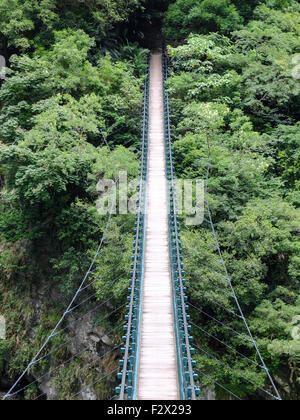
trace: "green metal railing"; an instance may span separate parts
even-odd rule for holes
[[[180,236],[180,229],[177,212],[175,172],[172,145],[171,125],[170,112],[169,96],[166,90],[165,83],[168,77],[168,68],[167,59],[163,45],[163,55],[162,59],[163,73],[164,120],[164,127],[166,154],[166,159],[169,197],[169,241],[171,265],[171,273],[173,293],[174,309],[175,329],[177,344],[178,365],[180,390],[180,398],[183,400],[196,400],[200,394],[200,390],[195,384],[198,380],[198,376],[194,371],[196,364],[192,357],[195,351],[192,345],[193,337],[190,335],[191,331],[191,325],[189,325],[190,316],[188,313],[189,307],[187,302],[188,298],[186,294],[186,282],[184,278],[184,266],[182,260],[182,252]]]
[[[124,327],[124,335],[122,338],[124,345],[121,350],[123,357],[119,362],[121,371],[117,376],[120,381],[120,386],[117,387],[115,391],[119,400],[133,400],[136,396],[137,372],[138,368],[139,350],[139,340],[141,316],[141,306],[143,282],[145,245],[146,219],[146,193],[148,170],[148,152],[149,130],[150,71],[150,54],[148,60],[148,71],[147,78],[145,82],[144,96],[143,117],[140,170],[139,195],[137,203],[137,212],[135,224],[135,236],[131,269],[131,277],[129,283],[127,313],[124,320],[128,321]]]
[[[194,350],[192,346],[193,337],[190,335],[191,327],[189,323],[190,316],[188,314],[189,307],[187,301],[180,235],[180,229],[177,214],[175,176],[172,146],[169,97],[164,85],[167,78],[167,61],[163,50],[162,64],[163,76],[164,122],[164,126],[169,203],[169,240],[174,313],[180,390],[180,400],[195,400],[201,394],[195,383],[198,379],[198,375],[194,372],[195,362],[192,357]],[[139,343],[143,281],[145,244],[146,214],[146,193],[148,170],[149,113],[150,81],[150,60],[148,66],[148,75],[145,84],[141,157],[140,172],[139,199],[137,203],[139,207],[136,218],[136,222],[132,269],[129,290],[125,330],[123,338],[124,346],[121,350],[123,357],[120,362],[121,372],[117,375],[121,385],[116,388],[116,394],[119,400],[132,400],[136,398],[137,379],[139,356]]]

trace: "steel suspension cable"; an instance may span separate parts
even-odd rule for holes
[[[72,395],[71,398],[72,399],[76,397],[81,394],[83,390],[89,389],[89,388],[94,386],[100,382],[118,372],[118,368],[117,368],[107,374],[103,376],[102,377],[91,384],[86,386],[77,393]]]
[[[241,400],[241,398],[239,397],[227,388],[226,387],[222,385],[218,382],[205,373],[201,371],[197,368],[196,369],[197,373],[198,373],[203,376],[207,378],[211,383],[213,383],[218,386],[224,390],[232,396],[238,399],[239,400]]]
[[[211,353],[207,351],[201,347],[196,345],[195,347],[200,351],[205,354],[209,357],[215,360],[228,369],[235,374],[240,377],[253,386],[263,392],[269,396],[274,399],[277,399],[277,397],[266,390],[262,388],[249,379],[245,376],[234,369],[227,363],[217,357]]]
[[[53,378],[53,372],[57,371],[59,368],[70,362],[83,353],[89,349],[89,347],[85,347],[85,348],[78,352],[72,356],[67,360],[57,365],[52,369],[46,373],[42,375],[33,381],[29,384],[20,389],[14,393],[10,395],[10,398],[24,391],[48,376],[49,372],[52,374],[49,377],[50,380],[52,376]],[[107,355],[111,353],[115,350],[121,346],[119,346],[115,347],[106,353],[102,356],[101,357],[97,355],[98,358],[100,359]],[[122,325],[118,325],[118,326],[114,328],[114,329],[104,335],[108,335]],[[41,393],[40,396],[44,395],[46,393]]]
[[[194,327],[198,329],[208,336],[216,341],[221,344],[233,351],[246,360],[250,362],[256,366],[257,367],[261,368],[261,364],[260,366],[258,363],[251,359],[246,356],[233,347],[229,345],[212,334],[208,332],[204,329],[195,324],[196,323],[191,322],[191,323]]]
[[[190,325],[188,324],[189,316],[187,313],[188,310],[184,274],[181,251],[181,247],[179,231],[179,226],[177,214],[177,202],[175,190],[176,189],[175,180],[175,172],[173,158],[173,153],[170,114],[170,105],[168,92],[166,91],[165,84],[168,77],[168,71],[164,46],[163,49],[163,79],[164,101],[165,133],[167,157],[167,168],[169,184],[170,210],[170,231],[174,234],[170,239],[172,250],[172,254],[176,261],[173,267],[173,260],[171,266],[173,273],[174,290],[176,294],[176,314],[179,333],[177,335],[178,348],[180,347],[181,368],[183,372],[183,383],[185,394],[185,399],[192,400],[196,400],[200,392],[195,383],[197,376],[194,371],[195,361],[191,358],[194,350],[191,346]]]
[[[60,345],[35,361],[33,365],[35,365],[41,361],[44,360],[48,357],[53,354],[60,349],[64,347],[69,343],[73,341],[72,337],[71,339],[66,340]],[[29,384],[15,392],[10,394],[9,397],[10,398],[29,388],[29,387],[45,377],[49,373],[46,373],[35,380],[33,381]],[[124,304],[118,308],[114,310],[107,315],[99,321],[101,322],[105,320],[115,313],[121,308],[125,306]],[[109,335],[117,329],[124,324],[122,324],[115,327],[108,332],[105,333],[105,335]],[[75,358],[77,356],[87,350],[83,349],[72,357],[71,359]],[[75,322],[83,318],[88,314],[92,312],[93,311],[89,311],[88,313],[74,321]],[[63,362],[60,366],[68,362],[67,360],[67,362]],[[95,309],[99,309],[98,305]],[[75,329],[70,328],[72,329],[71,330],[75,331]],[[53,369],[56,371],[57,367]],[[99,305],[102,306],[103,304]]]
[[[127,323],[126,328],[126,334],[123,338],[124,344],[122,351],[123,358],[119,362],[122,369],[118,376],[120,380],[120,384],[115,391],[120,400],[132,399],[134,394],[135,388],[136,365],[138,346],[138,336],[141,296],[141,290],[143,278],[142,268],[144,256],[145,230],[146,187],[148,160],[149,115],[149,99],[150,77],[150,54],[148,57],[148,69],[144,87],[143,117],[142,126],[141,151],[139,190],[137,205],[138,206],[136,218],[136,233],[131,268],[132,268],[129,291],[130,294],[127,299],[128,303],[127,307],[128,311],[126,318]]]
[[[204,218],[204,222],[208,223],[211,229],[211,234],[214,240],[213,248],[217,251],[219,258],[218,264],[220,264],[224,270],[225,276],[215,270],[213,270],[216,275],[225,280],[232,293],[228,293],[223,290],[221,291],[234,300],[240,315],[236,315],[242,320],[246,329],[249,338],[244,337],[243,335],[226,325],[209,314],[191,304],[192,307],[228,329],[253,344],[255,351],[261,362],[261,365],[257,364],[257,365],[266,372],[267,375],[275,394],[274,395],[265,390],[261,389],[263,391],[273,398],[281,401],[281,397],[262,356],[248,324],[236,294],[223,257],[218,238],[217,237],[214,224],[212,219],[212,215],[209,204],[208,195],[208,181],[210,169],[209,165],[206,173],[205,196],[206,207],[205,211],[209,218]],[[170,125],[170,119],[168,116],[168,125],[167,129],[169,145],[170,149],[172,147],[172,143]],[[175,199],[175,195],[174,191],[175,189],[173,176],[171,176],[171,181],[174,199]],[[169,115],[169,100],[168,95],[166,92],[167,104],[167,111]],[[206,280],[215,287],[218,287],[214,283],[209,280]],[[210,159],[210,146],[208,143],[209,157]],[[170,164],[173,171],[173,165],[172,158]],[[217,260],[213,257],[216,262]],[[177,223],[175,223],[176,227]]]
[[[88,367],[92,367],[93,366],[98,362],[104,359],[104,358],[120,348],[120,345],[119,345],[108,351],[103,355],[102,356],[96,355],[96,359],[92,362],[88,363],[74,373],[72,373],[68,376],[66,377],[69,379],[74,376],[78,377],[79,373],[81,372]],[[67,360],[66,363],[70,363],[73,360],[79,355],[85,352],[89,348],[87,348],[79,352],[74,356]],[[44,395],[48,395],[44,392],[40,394],[33,400],[36,400],[40,398]],[[60,367],[65,366],[65,363],[61,363],[56,369],[57,371]],[[63,379],[66,379],[65,375]],[[44,377],[48,376],[46,374]],[[51,379],[51,378],[52,377],[48,378]]]
[[[29,371],[32,366],[33,366],[40,355],[47,346],[50,341],[57,335],[57,331],[60,325],[62,324],[66,317],[71,311],[72,307],[78,296],[82,292],[86,282],[90,275],[92,271],[97,259],[100,254],[103,245],[109,230],[109,229],[114,211],[114,205],[112,204],[104,229],[102,237],[96,252],[88,269],[81,283],[70,302],[62,316],[50,334],[46,339],[44,343],[28,365],[23,372],[4,396],[2,400],[8,399],[16,387]],[[115,175],[115,183],[117,180],[117,174],[116,165],[114,159],[113,160]],[[111,155],[112,153],[105,137],[104,138],[105,142],[108,147]]]
[[[262,368],[266,373],[273,389],[275,393],[275,396],[269,393],[274,398],[278,400],[282,400],[282,399],[272,377],[268,368],[267,367],[260,351],[248,324],[247,320],[242,309],[234,288],[225,263],[219,242],[216,232],[212,217],[208,196],[208,183],[210,171],[210,166],[209,164],[206,172],[205,193],[205,198],[209,220],[211,228],[212,234],[214,238],[219,257],[224,270],[225,276],[228,282],[230,288],[232,292],[233,298],[235,302],[239,312],[242,320],[245,326],[251,341],[260,360],[262,365]]]
[[[224,310],[231,315],[239,319],[241,319],[241,316],[232,311],[221,304],[217,302],[211,298],[205,295],[205,299],[209,300],[219,307]],[[195,290],[195,289],[190,286],[188,288],[195,293],[200,293]]]
[[[54,353],[61,348],[72,341],[72,338],[65,340],[62,344],[52,350],[45,355],[39,358],[34,364],[36,364],[50,356],[50,355]],[[84,315],[78,318],[74,321],[75,323],[80,320],[81,320],[96,310],[100,308],[103,304],[99,304],[101,305],[98,305],[93,309],[89,311]],[[111,314],[108,315],[108,316],[102,319],[103,320],[108,319]],[[114,314],[116,311],[117,310],[114,310]],[[72,330],[74,331],[75,330],[71,328],[71,330]],[[119,309],[118,307],[117,311]],[[61,332],[63,331],[62,329]],[[123,306],[125,306],[124,304]],[[68,328],[70,328],[69,326]]]

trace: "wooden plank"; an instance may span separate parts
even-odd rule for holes
[[[168,238],[168,200],[164,138],[163,103],[162,69],[161,54],[152,54],[151,63],[150,112],[149,161],[147,199],[147,219],[144,280],[142,308],[139,369],[138,374],[137,400],[175,400],[179,399],[176,344],[174,329],[174,322],[172,292]]]

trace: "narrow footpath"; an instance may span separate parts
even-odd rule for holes
[[[149,158],[147,201],[147,221],[144,283],[142,299],[142,310],[137,395],[136,400],[179,400],[179,395],[176,342],[174,328],[173,299],[172,292],[168,238],[168,201],[165,148],[164,141],[163,96],[162,73],[162,55],[154,52],[151,57],[150,113]]]

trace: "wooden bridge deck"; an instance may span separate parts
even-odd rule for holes
[[[147,223],[144,283],[142,301],[142,312],[140,342],[140,354],[136,400],[179,400],[179,394],[176,346],[174,327],[174,321],[168,237],[168,201],[164,138],[162,68],[162,54],[154,53],[151,57],[150,115],[149,159],[147,205]]]

